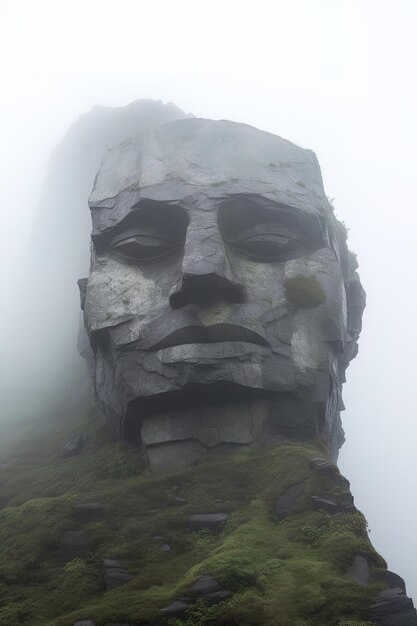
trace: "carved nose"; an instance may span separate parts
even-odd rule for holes
[[[180,285],[175,288],[170,295],[169,300],[171,308],[176,309],[188,304],[209,305],[220,300],[233,303],[240,303],[245,301],[245,290],[244,286],[231,280],[226,277],[214,272],[209,273],[184,273]]]

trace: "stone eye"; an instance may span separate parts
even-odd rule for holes
[[[175,243],[166,239],[150,235],[138,235],[140,234],[126,237],[115,242],[112,247],[120,255],[127,259],[138,261],[143,261],[156,260],[165,257],[176,248]]]
[[[265,232],[239,238],[232,243],[235,250],[253,260],[261,262],[275,262],[287,260],[296,250],[299,244],[296,238],[282,234],[270,232]]]

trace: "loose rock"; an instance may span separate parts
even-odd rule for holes
[[[104,580],[105,590],[108,591],[112,590],[114,588],[129,582],[134,578],[125,568],[124,569],[118,560],[108,559],[103,559],[104,573]]]
[[[221,587],[217,580],[214,577],[206,575],[199,578],[192,584],[191,589],[196,595],[202,596],[213,593],[219,591]]]
[[[369,583],[369,568],[368,563],[366,558],[360,555],[355,555],[351,566],[346,573],[346,576],[354,580],[359,584],[366,587]]]
[[[170,545],[166,544],[162,544],[160,548],[162,550],[160,551],[166,552],[170,552],[171,550],[171,549]]]
[[[55,553],[55,556],[64,564],[74,559],[74,558],[82,556],[88,552],[89,548],[89,542],[83,530],[79,531],[68,531],[63,534],[58,548]]]
[[[229,515],[225,513],[212,513],[208,514],[192,514],[189,518],[190,526],[192,530],[199,530],[203,529],[216,530],[224,525],[228,519]]]
[[[78,521],[86,523],[98,520],[104,516],[105,512],[103,505],[98,502],[80,502],[75,505],[74,510],[74,515]]]
[[[188,598],[182,598],[175,601],[167,607],[161,609],[161,613],[166,616],[171,617],[176,617],[180,618],[185,616],[187,610],[191,608],[192,606],[191,600]]]
[[[61,457],[64,458],[76,455],[81,453],[83,449],[85,441],[86,441],[87,437],[84,433],[79,433],[72,437],[64,446],[61,453]]]
[[[344,494],[337,494],[327,497],[312,495],[311,500],[316,510],[323,510],[331,514],[351,512],[355,511],[352,494],[349,491]]]
[[[275,510],[278,520],[282,520],[283,519],[290,514],[297,504],[298,499],[304,491],[304,483],[297,483],[291,487],[281,496],[279,498],[275,506]]]

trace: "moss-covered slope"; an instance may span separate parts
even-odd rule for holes
[[[356,510],[331,514],[314,505],[311,495],[336,497],[346,491],[346,484],[336,469],[329,473],[317,472],[310,461],[324,452],[313,445],[295,443],[237,453],[212,455],[193,467],[158,475],[140,466],[137,451],[115,443],[106,428],[87,411],[78,420],[51,419],[28,425],[4,445],[1,462],[0,563],[0,626],[72,626],[77,620],[90,619],[97,625],[125,624],[202,626],[208,624],[247,626],[360,625],[376,592],[384,587],[380,575],[385,565],[368,540],[365,518]],[[191,585],[202,575],[212,575],[231,596],[220,604],[209,606],[199,600],[180,618],[165,618],[160,611],[182,595],[192,598]],[[106,592],[103,581],[103,558],[117,559],[133,577],[131,581]],[[364,587],[345,575],[355,555],[364,555],[371,566],[372,584]],[[200,513],[228,513],[227,522],[216,529],[191,530],[189,516]],[[61,459],[60,452],[68,437],[81,430],[88,438],[81,455]],[[289,514],[277,516],[276,503],[293,485],[304,485]],[[85,540],[76,556],[65,554],[62,541],[70,533],[81,533]],[[76,505],[93,502],[96,507],[90,514]]]

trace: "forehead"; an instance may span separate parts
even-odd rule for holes
[[[133,139],[109,151],[104,158],[89,199],[93,222],[93,232],[98,235],[117,225],[141,202],[146,200],[192,206],[190,199],[199,196],[213,201],[246,195],[262,197],[271,201],[271,206],[287,206],[319,216],[328,214],[329,206],[323,187],[320,169],[315,155],[312,151],[303,149],[281,138],[246,125],[231,122],[196,119],[187,119],[169,123],[142,137]],[[208,201],[205,206],[212,207],[217,203]]]

